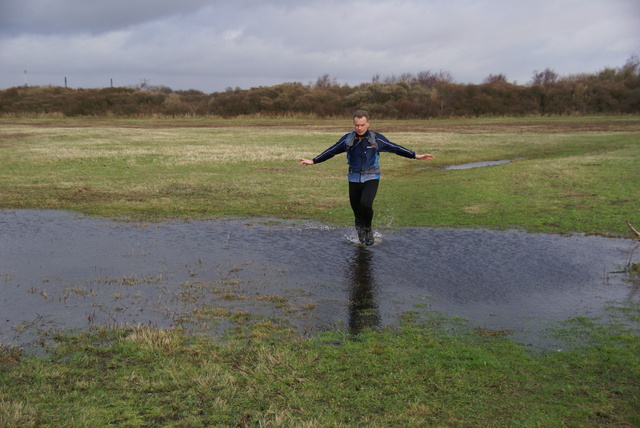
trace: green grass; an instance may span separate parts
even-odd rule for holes
[[[239,329],[221,341],[186,336],[182,331],[139,328],[97,331],[89,334],[58,338],[58,346],[47,358],[25,357],[6,351],[0,355],[0,426],[175,426],[186,427],[223,426],[337,426],[387,427],[394,426],[416,426],[559,427],[634,426],[640,423],[640,342],[637,332],[619,324],[609,325],[606,331],[596,322],[580,319],[560,330],[566,334],[579,334],[584,341],[597,345],[575,347],[567,351],[535,354],[501,336],[462,329],[456,334],[445,333],[435,320],[407,321],[401,329],[362,334],[353,339],[337,331],[306,339],[267,321]]]
[[[611,309],[612,321],[578,317],[548,331],[565,345],[562,350],[531,350],[500,332],[467,328],[464,324],[427,313],[408,313],[400,328],[366,332],[354,337],[338,330],[307,338],[265,319],[211,309],[213,317],[226,318],[233,327],[225,336],[193,336],[182,331],[141,328],[98,328],[83,334],[58,334],[45,356],[31,356],[19,349],[0,345],[0,427],[164,426],[187,427],[223,426],[378,427],[413,426],[559,427],[640,426],[640,309],[632,297],[626,305]],[[351,213],[347,203],[344,156],[307,169],[297,165],[297,157],[313,157],[349,129],[349,121],[270,120],[266,119],[117,120],[0,119],[0,208],[66,209],[98,216],[152,220],[172,218],[196,219],[235,216],[311,219],[332,224],[351,226]],[[374,123],[373,129],[410,148],[437,156],[429,165],[383,153],[383,181],[376,203],[376,226],[388,228],[410,226],[519,228],[531,231],[630,236],[625,220],[640,226],[638,206],[640,167],[640,118],[597,118],[543,118]],[[440,166],[470,162],[524,158],[498,167],[445,171]],[[637,273],[630,271],[630,288],[637,291]]]
[[[29,120],[0,119],[0,207],[62,209],[109,217],[130,217],[143,220],[237,216],[311,219],[338,225],[351,225],[351,215],[347,200],[344,155],[312,167],[299,167],[297,157],[314,157],[350,128],[349,122],[286,120],[184,121]],[[628,231],[625,221],[639,223],[637,204],[640,193],[637,183],[640,172],[640,118],[543,119],[470,121],[384,122],[371,126],[395,141],[417,151],[434,153],[435,159],[430,164],[382,153],[383,181],[375,204],[377,227],[400,227],[411,226],[521,228],[529,231],[561,233],[575,232],[623,235]],[[437,169],[446,165],[502,159],[521,159],[504,166],[453,171]]]

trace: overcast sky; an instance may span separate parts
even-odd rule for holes
[[[55,85],[75,88],[93,88],[113,86],[135,86],[146,80],[150,85],[167,86],[175,90],[195,89],[208,93],[239,87],[245,89],[288,82],[311,83],[326,72],[340,84],[354,85],[370,81],[374,75],[387,76],[424,71],[447,71],[459,83],[480,83],[489,75],[504,74],[509,81],[527,85],[535,72],[550,68],[562,76],[600,71],[606,67],[621,67],[632,54],[640,54],[640,0],[215,0],[0,0],[0,88],[28,85]]]

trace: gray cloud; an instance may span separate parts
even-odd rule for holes
[[[450,72],[457,81],[478,83],[489,74],[505,73],[508,79],[526,83],[534,71],[550,67],[562,74],[597,71],[607,66],[621,66],[632,53],[640,53],[640,8],[635,0],[542,0],[538,1],[510,0],[435,0],[426,2],[417,0],[331,0],[299,2],[290,0],[252,1],[183,0],[179,2],[162,0],[92,2],[77,0],[8,0],[0,5],[0,88],[22,84],[22,70],[28,70],[30,85],[61,84],[68,75],[72,87],[101,87],[113,77],[115,85],[135,85],[142,79],[177,89],[197,89],[210,92],[236,86],[249,87],[292,81],[308,82],[327,72],[341,83],[356,84],[367,81],[376,74],[383,76],[428,70]]]
[[[205,0],[182,0],[178,1],[168,0],[146,1],[117,0],[101,1],[76,0],[5,0],[0,6],[0,26],[2,33],[19,34],[71,34],[87,32],[94,34],[113,31],[166,17],[191,13],[212,2]]]

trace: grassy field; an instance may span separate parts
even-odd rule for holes
[[[93,334],[62,338],[54,354],[45,358],[22,357],[7,350],[0,354],[0,426],[32,426],[71,427],[116,426],[130,427],[153,426],[195,427],[226,426],[336,427],[459,426],[504,427],[631,427],[640,424],[640,348],[637,334],[620,327],[602,329],[584,318],[565,328],[565,333],[579,338],[585,345],[569,351],[535,355],[501,337],[475,333],[441,334],[437,323],[409,323],[399,331],[362,334],[355,339],[336,332],[306,340],[268,323],[257,324],[222,341],[187,337],[179,331],[140,328],[98,331]]]
[[[530,350],[500,332],[469,328],[446,318],[419,312],[407,314],[401,328],[367,332],[354,337],[338,330],[309,338],[266,320],[252,320],[250,314],[232,317],[233,329],[221,337],[192,336],[183,331],[135,327],[103,328],[80,334],[59,334],[46,356],[35,357],[0,343],[0,426],[238,427],[384,427],[407,426],[560,427],[640,426],[640,311],[637,303],[611,308],[612,322],[582,317],[568,321],[549,332],[566,343],[562,350]],[[148,221],[172,218],[197,219],[234,216],[309,219],[342,226],[353,224],[347,200],[344,157],[303,169],[295,159],[315,156],[351,128],[349,121],[242,119],[141,120],[0,118],[0,209],[42,208],[71,210],[92,215]],[[430,164],[382,154],[383,178],[376,204],[376,226],[388,228],[411,226],[517,228],[535,232],[584,233],[631,237],[626,221],[640,226],[640,117],[552,118],[373,122],[372,129],[407,147],[437,156]],[[505,159],[517,160],[501,166],[453,171],[441,169],[446,165]],[[629,266],[629,280],[638,282],[637,266]]]
[[[238,216],[312,219],[339,225],[350,225],[352,221],[346,195],[346,157],[338,157],[318,166],[303,168],[295,161],[299,157],[314,157],[350,129],[350,121],[258,120],[232,120],[140,121],[0,119],[0,208],[43,208],[71,210],[99,216],[126,217],[147,220],[170,218],[204,218]],[[639,224],[640,118],[543,119],[519,119],[416,122],[373,122],[372,128],[387,135],[391,140],[417,151],[435,154],[435,160],[426,163],[382,153],[383,180],[376,203],[375,225],[387,228],[410,226],[515,228],[539,232],[566,233],[576,232],[623,235],[629,231],[625,221]],[[498,167],[451,171],[438,168],[449,165],[491,160],[518,160]]]

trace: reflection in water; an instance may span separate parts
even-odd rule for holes
[[[296,222],[235,219],[150,224],[101,220],[59,211],[0,210],[0,343],[26,343],[42,332],[52,334],[59,330],[89,328],[96,325],[149,325],[165,328],[177,327],[205,331],[223,331],[227,326],[219,314],[245,314],[284,321],[307,333],[346,325],[356,334],[365,328],[396,325],[400,316],[410,311],[427,311],[467,319],[472,326],[536,334],[549,323],[577,316],[606,316],[606,308],[613,302],[635,302],[639,297],[618,267],[625,262],[622,250],[629,247],[629,240],[587,236],[563,236],[504,231],[462,229],[410,228],[385,232],[384,240],[369,248],[356,247],[343,229]],[[414,268],[428,262],[428,271]]]
[[[376,287],[375,278],[372,267],[373,252],[361,246],[357,246],[353,258],[350,262],[347,274],[347,281],[350,287],[349,314],[349,329],[351,334],[356,335],[366,329],[380,325],[380,315],[377,300],[375,294]]]

